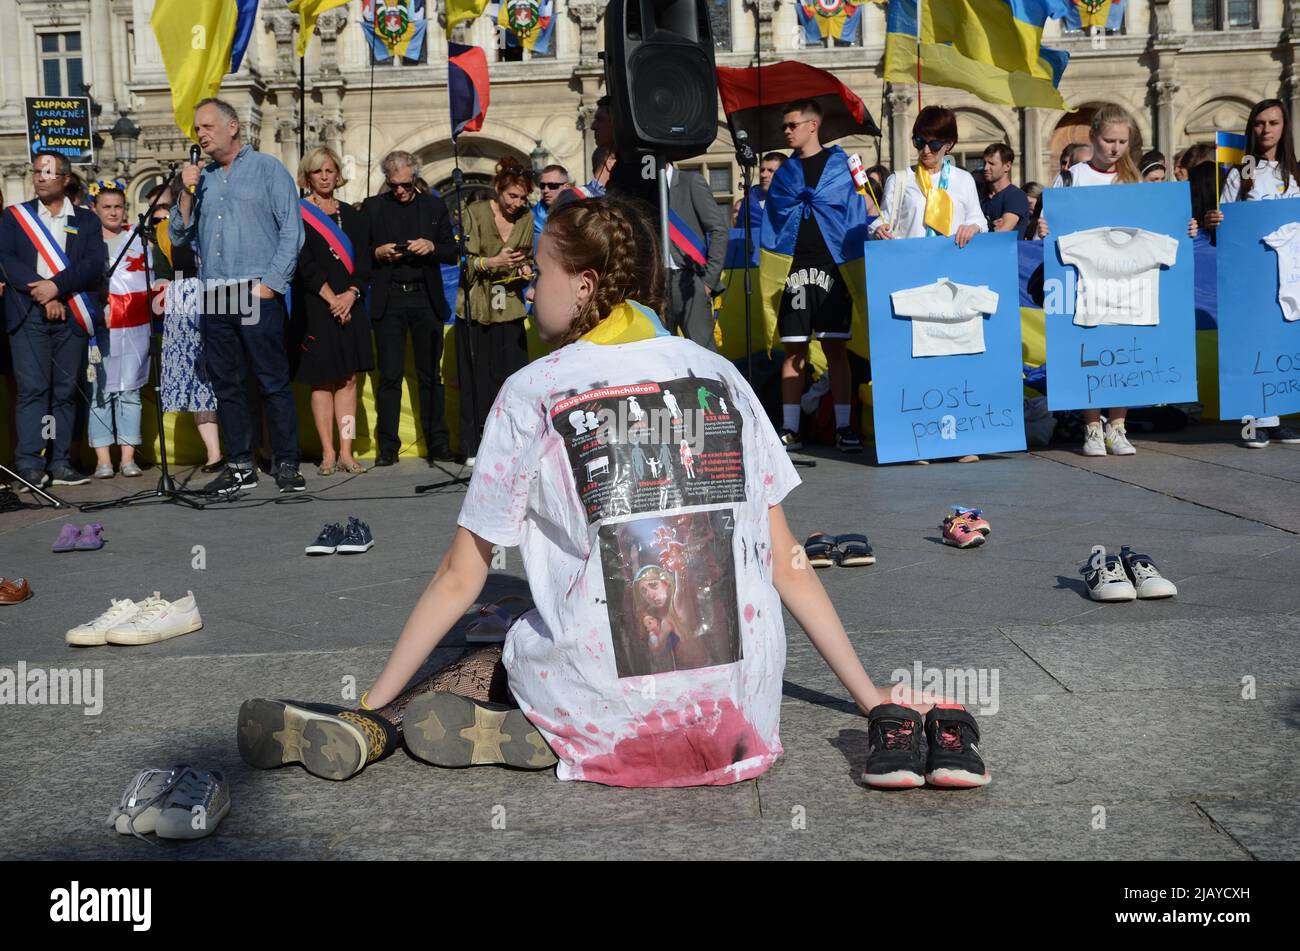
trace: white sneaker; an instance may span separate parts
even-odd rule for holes
[[[1129,581],[1120,559],[1114,556],[1108,556],[1100,569],[1089,567],[1086,578],[1090,596],[1092,600],[1104,602],[1131,601],[1136,599],[1137,594],[1133,584]]]
[[[830,390],[830,376],[828,370],[819,377],[803,395],[800,401],[801,409],[805,414],[814,415],[819,407],[821,399]]]
[[[155,824],[155,831],[159,838],[172,839],[197,839],[211,834],[231,808],[229,785],[220,771],[203,771],[186,767],[180,773],[163,803]]]
[[[1116,427],[1107,424],[1105,431],[1105,447],[1113,454],[1117,456],[1126,456],[1136,454],[1136,450],[1128,440],[1124,426]]]
[[[1088,423],[1085,429],[1085,438],[1083,446],[1083,455],[1088,456],[1106,456],[1106,445],[1103,434],[1101,423]]]
[[[464,465],[469,468],[473,468],[476,463],[476,456],[470,456],[466,458]]]
[[[195,631],[202,627],[202,621],[192,591],[186,597],[170,603],[156,592],[140,606],[139,611],[132,618],[109,629],[106,634],[107,644],[126,645],[151,644]]]
[[[106,635],[112,627],[129,622],[147,602],[135,602],[130,599],[112,599],[111,607],[93,620],[77,626],[67,631],[65,635],[66,644],[77,646],[101,646],[107,644]]]
[[[1148,555],[1134,553],[1128,546],[1122,546],[1120,560],[1130,581],[1134,586],[1138,599],[1154,599],[1172,597],[1177,594],[1177,587],[1173,582],[1162,576]]]

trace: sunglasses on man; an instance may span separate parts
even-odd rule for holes
[[[386,184],[389,189],[394,191],[401,190],[414,190],[416,186],[414,182],[394,182],[386,179]]]
[[[539,188],[547,191],[563,189],[566,183],[562,182],[539,182]]]
[[[796,122],[787,122],[783,123],[782,128],[785,131],[792,131],[801,125],[815,120],[809,119],[804,119]]]
[[[913,145],[919,152],[928,146],[929,150],[935,154],[939,153],[947,143],[947,140],[941,139],[926,139],[923,135],[915,134],[912,138]]]

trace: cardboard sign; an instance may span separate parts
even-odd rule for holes
[[[1043,194],[1045,216],[1051,229],[1044,250],[1044,308],[1046,321],[1048,402],[1052,410],[1125,408],[1197,400],[1193,247],[1186,230],[1191,216],[1189,186],[1185,183],[1153,183],[1149,184],[1047,189]]]
[[[89,97],[38,97],[26,99],[28,155],[33,157],[39,152],[52,152],[66,156],[72,165],[94,165],[94,160]]]
[[[1025,449],[1017,248],[1015,234],[978,235],[964,248],[958,248],[951,237],[868,241],[866,248],[869,325],[872,359],[873,408],[878,462],[886,463]],[[949,313],[949,301],[974,300],[977,306],[990,306],[989,291],[997,295],[994,311],[962,320],[928,319]],[[931,292],[893,297],[894,293],[936,286]],[[982,352],[945,352],[974,349],[982,335]],[[920,351],[944,351],[937,355],[913,356]],[[901,315],[899,309],[918,314],[915,319]]]
[[[1218,264],[1220,418],[1241,420],[1300,412],[1300,286],[1300,237],[1291,237],[1300,226],[1278,233],[1280,229],[1300,223],[1300,198],[1237,202],[1223,204],[1224,220],[1217,230]],[[1277,249],[1264,240],[1271,234]]]

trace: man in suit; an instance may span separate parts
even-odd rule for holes
[[[670,301],[667,328],[674,333],[680,328],[684,336],[706,348],[715,349],[712,296],[721,290],[719,280],[726,256],[728,233],[726,212],[716,201],[705,179],[699,172],[680,169],[670,163],[667,172],[669,180],[670,234],[672,265],[669,275]]]
[[[366,199],[361,210],[370,217],[374,262],[369,313],[377,346],[379,381],[377,392],[377,466],[394,465],[401,447],[398,431],[407,334],[412,339],[418,384],[421,423],[429,462],[453,460],[444,412],[444,390],[439,374],[443,345],[443,328],[450,313],[443,286],[441,264],[457,264],[457,247],[448,210],[436,193],[418,194],[415,185],[421,166],[410,152],[393,151],[382,162],[388,191]]]
[[[76,415],[76,399],[83,374],[99,288],[107,262],[100,222],[91,210],[76,207],[68,195],[72,172],[66,156],[45,151],[36,155],[32,173],[37,199],[10,208],[0,215],[0,277],[7,285],[3,296],[6,330],[9,335],[17,387],[17,445],[15,467],[22,478],[33,485],[78,485],[90,481],[72,466],[70,458]],[[46,429],[47,418],[53,421],[53,433]]]

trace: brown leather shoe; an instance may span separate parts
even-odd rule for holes
[[[0,604],[6,605],[19,603],[29,599],[32,595],[31,587],[25,579],[0,579]]]

